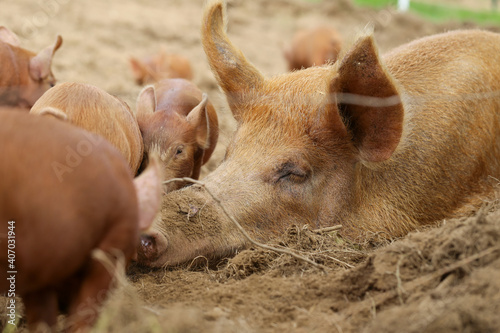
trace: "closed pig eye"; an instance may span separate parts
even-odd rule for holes
[[[291,162],[286,162],[280,166],[275,177],[277,183],[278,182],[283,181],[287,181],[299,184],[304,182],[308,179],[311,172],[309,168],[303,168],[296,164]]]
[[[291,172],[288,173],[284,175],[279,178],[279,181],[287,181],[285,180],[295,183],[300,183],[304,182],[307,178],[307,175],[293,173]]]

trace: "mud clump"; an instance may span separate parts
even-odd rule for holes
[[[175,191],[163,197],[161,211],[161,221],[157,221],[158,225],[167,232],[175,228],[181,230],[188,240],[194,240],[199,239],[202,234],[208,237],[215,236],[224,231],[224,223],[221,223],[221,214],[215,205],[209,204],[209,197],[204,192],[203,188],[193,184],[191,188],[198,190],[193,195],[185,196],[183,191]]]

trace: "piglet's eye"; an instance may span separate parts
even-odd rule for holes
[[[176,149],[175,155],[177,156],[183,153],[184,149],[184,147],[182,146],[178,146]]]

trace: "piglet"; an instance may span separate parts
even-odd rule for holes
[[[91,85],[80,83],[63,83],[47,91],[32,107],[30,113],[35,114],[52,116],[64,120],[89,131],[103,136],[115,146],[126,158],[133,174],[136,174],[142,160],[143,150],[142,138],[134,115],[126,103],[111,95],[99,88]]]
[[[193,78],[192,69],[189,60],[179,54],[168,53],[162,50],[159,53],[140,59],[133,57],[130,58],[130,63],[134,78],[138,85],[151,84],[161,81],[162,79],[175,78],[183,78],[189,80]]]
[[[30,330],[42,322],[53,327],[59,309],[68,315],[66,322],[70,331],[86,330],[95,322],[101,304],[112,286],[113,274],[94,255],[97,249],[106,253],[114,265],[122,257],[126,264],[134,254],[140,231],[149,227],[159,208],[160,198],[159,168],[155,159],[139,178],[133,179],[125,159],[108,141],[101,137],[62,121],[48,117],[38,117],[12,110],[4,110],[0,115],[0,148],[3,158],[0,164],[0,263],[0,292],[10,298],[8,306],[8,320],[14,320],[16,305],[14,295],[22,296],[25,307],[25,313]],[[62,176],[57,171],[66,167],[69,171]]]
[[[319,26],[317,27],[298,31],[294,36],[290,45],[284,51],[284,55],[288,63],[290,71],[315,66],[320,66],[330,62],[335,62],[341,49],[342,41],[340,34],[335,29],[324,26]]]
[[[152,86],[145,87],[139,95],[137,102],[137,120],[143,137],[144,147],[144,162],[146,165],[148,155],[155,153],[160,155],[164,180],[179,177],[189,177],[198,179],[202,165],[208,161],[214,151],[218,138],[218,119],[215,109],[198,87],[189,81],[182,79],[166,79]],[[176,190],[184,186],[182,182],[166,184],[166,191]]]
[[[0,26],[0,105],[17,106],[27,109],[29,109],[41,95],[51,87],[54,86],[56,81],[52,73],[51,68],[52,59],[55,52],[61,46],[62,42],[61,36],[57,36],[55,43],[36,54],[20,47],[20,43],[18,37],[6,27]]]

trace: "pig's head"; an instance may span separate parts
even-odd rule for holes
[[[336,61],[341,48],[342,42],[340,35],[335,29],[325,26],[320,26],[315,28],[297,33],[293,41],[291,46],[284,51],[285,57],[287,59],[290,70],[301,69],[302,67],[307,68],[313,66],[319,66]]]
[[[358,176],[362,169],[375,170],[389,159],[398,146],[402,133],[404,112],[395,84],[379,60],[378,54],[371,35],[360,38],[342,60],[333,65],[311,68],[268,79],[259,72],[228,39],[224,30],[224,6],[221,1],[214,1],[206,10],[202,27],[202,41],[208,60],[238,124],[221,165],[204,179],[205,186],[217,197],[231,215],[242,224],[251,235],[263,242],[294,224],[310,224],[313,228],[341,223],[344,231],[356,230],[355,219],[350,219],[363,199],[364,178]],[[208,194],[196,208],[217,210],[220,214],[218,220],[210,224],[224,229],[217,236],[210,232],[206,224],[198,230],[198,237],[193,237],[193,223],[167,220],[153,228],[163,234],[158,239],[158,251],[148,251],[156,254],[155,261],[147,261],[151,266],[172,265],[201,255],[209,258],[234,252],[246,245],[246,240],[229,227],[231,223]],[[200,196],[200,191],[195,185],[165,196],[164,200],[177,200],[180,207],[182,196],[196,198]],[[199,226],[203,224],[201,218],[196,220]]]
[[[356,206],[358,181],[357,173],[360,162],[373,168],[390,158],[398,145],[402,134],[404,113],[397,89],[392,78],[381,63],[372,36],[362,36],[351,48],[344,58],[333,65],[306,69],[266,79],[229,40],[224,30],[224,7],[221,1],[215,1],[206,11],[202,28],[202,41],[209,63],[225,95],[238,124],[233,140],[229,145],[223,163],[206,180],[208,187],[212,187],[219,197],[238,218],[255,220],[265,225],[300,223],[308,222],[314,226],[328,225],[339,221]]]
[[[132,71],[133,76],[137,84],[141,86],[145,84],[150,84],[158,81],[157,75],[155,72],[154,67],[158,67],[158,60],[153,58],[149,59],[142,60],[134,57],[131,57],[129,61]]]
[[[51,69],[52,60],[55,52],[58,50],[62,43],[62,37],[58,36],[53,44],[40,51],[38,54],[25,50],[21,48],[19,40],[15,34],[6,28],[0,26],[0,41],[10,45],[17,59],[18,72],[12,74],[19,76],[18,82],[19,90],[17,93],[18,97],[18,105],[25,107],[31,107],[44,92],[55,85],[56,81]]]
[[[291,44],[284,48],[283,52],[284,56],[287,61],[289,66],[289,70],[299,70],[303,68],[307,68],[313,66],[320,66],[331,62],[335,62],[341,49],[342,41],[340,35],[335,29],[325,26],[319,26],[312,29],[298,31],[295,35]]]
[[[153,84],[159,82],[164,79],[175,78],[183,78],[188,80],[192,80],[192,70],[189,60],[180,55],[168,53],[163,48],[159,53],[151,56],[140,59],[133,57],[130,58],[130,64],[133,76],[138,85]]]
[[[211,125],[211,121],[209,113],[210,108],[214,109],[208,101],[207,95],[203,94],[201,99],[188,94],[174,97],[162,96],[162,91],[158,85],[145,87],[139,95],[137,103],[137,120],[143,137],[144,149],[143,165],[147,165],[149,154],[156,153],[160,156],[163,176],[165,180],[182,177],[198,178],[202,164],[206,162],[212,153],[216,142],[212,141],[213,133],[217,128]],[[167,184],[165,190],[168,192],[184,187],[182,182]],[[167,91],[175,91],[174,87]]]

